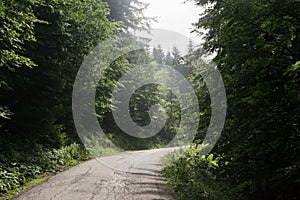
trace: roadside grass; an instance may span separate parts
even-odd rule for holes
[[[49,176],[42,176],[44,177],[35,178],[32,180],[28,182],[26,182],[23,186],[19,186],[21,187],[8,191],[3,197],[0,197],[0,200],[5,200],[10,199],[14,197],[19,194],[20,194],[20,192],[24,191],[31,188],[48,180]]]
[[[60,149],[37,149],[34,153],[30,154],[19,155],[15,160],[8,162],[4,163],[0,163],[0,200],[6,200],[11,199],[15,197],[25,191],[48,180],[48,179],[56,174],[66,170],[83,162],[97,157],[107,156],[116,154],[121,152],[113,149],[107,148],[95,148],[87,150],[83,149],[79,144],[75,143],[68,146],[61,147]],[[153,146],[149,149],[156,149],[162,146]]]
[[[75,143],[68,146],[63,147],[59,149],[38,149],[33,153],[20,155],[12,161],[12,160],[2,163],[0,161],[0,200],[7,200],[12,198],[18,195],[24,191],[33,187],[38,184],[42,183],[52,176],[58,173],[66,170],[80,163],[96,157],[111,155],[117,153],[111,149],[103,149],[96,154],[92,154],[84,149],[79,145],[79,144]]]

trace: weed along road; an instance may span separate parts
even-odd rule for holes
[[[52,177],[47,181],[23,193],[13,200],[100,200],[171,200],[176,199],[174,194],[168,187],[165,180],[161,174],[161,158],[174,149],[159,149],[157,150],[152,150],[120,153],[116,155],[98,158],[85,162],[68,170],[58,174]]]

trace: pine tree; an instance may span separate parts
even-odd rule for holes
[[[190,54],[194,51],[194,45],[192,40],[190,38],[189,43],[187,49],[187,53]]]
[[[164,64],[169,66],[173,66],[174,62],[174,58],[172,57],[170,52],[168,51],[163,60],[163,62]]]
[[[174,59],[174,63],[175,63],[179,64],[181,60],[181,53],[175,45],[172,50],[172,55]]]
[[[163,64],[163,59],[165,56],[165,55],[161,47],[161,45],[158,45],[156,49],[155,47],[153,50],[153,56],[155,61],[159,64]]]

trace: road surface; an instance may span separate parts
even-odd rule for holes
[[[29,190],[14,198],[14,200],[172,200],[176,199],[175,194],[170,190],[166,184],[166,180],[161,175],[161,158],[174,149],[160,149],[158,150],[153,150],[130,152],[126,152],[116,155],[98,158],[85,162],[68,170],[58,174],[52,177],[47,181]]]

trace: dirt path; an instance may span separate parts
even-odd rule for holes
[[[165,179],[161,175],[161,158],[173,149],[161,149],[159,150],[140,151],[134,152],[128,152],[106,157],[94,159],[81,164],[57,175],[52,177],[47,181],[25,192],[13,200],[100,200],[172,200],[176,199],[174,193],[167,187]]]

